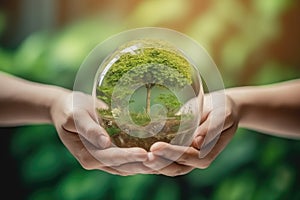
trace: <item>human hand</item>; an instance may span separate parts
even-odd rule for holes
[[[56,98],[55,102],[53,102],[51,109],[51,117],[60,138],[63,143],[74,157],[78,160],[82,167],[89,170],[96,169],[102,170],[112,174],[116,174],[124,176],[141,173],[145,174],[156,173],[141,163],[147,160],[147,152],[141,148],[117,148],[113,147],[108,135],[104,129],[97,122],[97,116],[94,109],[94,102],[91,96],[78,92],[70,92],[66,91]],[[106,106],[102,101],[97,102],[99,107],[105,108]]]
[[[199,126],[192,143],[189,147],[173,145],[161,142],[156,143],[152,146],[148,155],[148,160],[144,162],[145,166],[156,170],[160,173],[169,176],[176,176],[188,173],[196,168],[202,169],[207,168],[229,143],[237,129],[239,121],[238,111],[236,106],[232,99],[228,95],[223,95],[225,98],[225,104],[221,103],[223,101],[215,101],[214,106],[212,102],[212,96],[218,96],[215,92],[214,94],[206,94],[204,100],[203,115]],[[220,94],[219,97],[223,97]]]

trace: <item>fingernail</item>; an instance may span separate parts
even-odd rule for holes
[[[196,142],[199,148],[200,148],[202,144],[204,141],[204,137],[200,136],[196,138]]]
[[[203,137],[201,136],[197,136],[192,143],[192,146],[197,149],[200,149],[201,145],[203,141]]]
[[[153,161],[154,160],[154,156],[152,152],[149,152],[148,155],[148,161]]]
[[[109,147],[110,143],[110,141],[107,136],[101,135],[100,134],[99,144],[101,148],[105,148]]]

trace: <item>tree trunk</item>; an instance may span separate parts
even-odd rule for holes
[[[149,114],[150,114],[151,99],[151,88],[154,86],[151,84],[147,84],[146,87],[147,91],[146,102],[146,113]]]

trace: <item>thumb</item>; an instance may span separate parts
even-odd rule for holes
[[[82,136],[88,141],[92,144],[97,147],[104,148],[106,148],[110,146],[110,140],[109,136],[103,127],[102,127],[96,122],[94,120],[86,110],[81,110],[75,113],[74,114],[74,119],[76,128],[78,133]]]

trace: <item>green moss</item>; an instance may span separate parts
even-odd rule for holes
[[[147,113],[143,112],[135,113],[137,112],[131,112],[130,115],[132,119],[135,124],[141,126],[145,126],[151,122],[151,118],[150,117]]]
[[[117,126],[113,126],[111,127],[107,127],[106,129],[107,133],[111,136],[118,134],[121,132],[120,128],[116,127]]]

